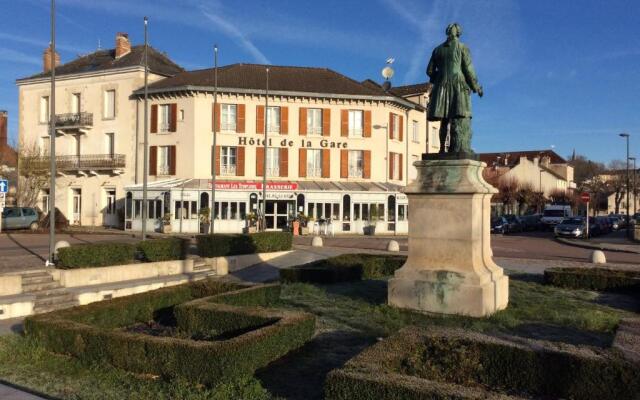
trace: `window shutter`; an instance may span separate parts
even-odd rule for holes
[[[371,120],[371,112],[371,110],[364,111],[364,128],[363,137],[371,137],[372,132],[371,127],[372,129]]]
[[[256,150],[256,176],[263,176],[264,174],[264,167],[265,151],[264,147],[257,147]]]
[[[213,166],[215,166],[215,170],[214,172],[212,169],[212,174],[215,172],[215,176],[219,176],[220,175],[221,153],[221,146],[217,145],[214,150],[212,145],[212,168],[213,170]]]
[[[330,117],[331,113],[329,112],[332,111],[328,108],[324,108],[326,109],[322,109],[322,132],[323,136],[329,136],[331,135],[330,130]]]
[[[158,105],[154,103],[151,107],[150,128],[150,132],[153,133],[157,133],[158,129]]]
[[[244,176],[245,174],[245,147],[237,147],[236,169],[236,175],[239,176]]]
[[[399,141],[401,141],[402,143],[404,136],[404,129],[403,125],[404,125],[403,117],[401,114],[399,117]]]
[[[341,136],[344,137],[348,137],[349,123],[348,124],[349,111],[347,110],[341,110]]]
[[[330,178],[330,149],[323,149],[322,152],[322,178]]]
[[[176,132],[177,130],[177,104],[175,103],[171,103],[170,106],[170,132]]]
[[[348,160],[349,150],[343,149],[341,150],[340,173],[340,177],[343,178],[348,178]]]
[[[236,121],[236,132],[239,133],[245,133],[245,105],[243,104],[238,104],[237,106]]]
[[[389,152],[391,153],[388,154],[389,166],[389,179],[394,179],[394,153]]]
[[[169,146],[169,175],[176,175],[176,146]]]
[[[288,148],[279,148],[279,176],[282,177],[287,177],[288,175]]]
[[[280,107],[280,134],[288,134],[288,107]]]
[[[403,159],[403,155],[401,152],[399,155],[398,153],[399,161],[399,178],[397,179],[402,180],[403,180],[403,172],[404,168]]]
[[[299,148],[299,178],[303,178],[307,176],[307,149],[303,148]]]
[[[265,109],[263,105],[258,105],[256,108],[256,133],[259,134],[264,134],[265,114]]]
[[[389,139],[394,139],[395,126],[394,119],[394,114],[390,112],[389,115],[388,131],[388,135]]]
[[[157,146],[150,146],[149,157],[149,175],[154,176],[158,175],[157,174]]]
[[[212,130],[215,132],[220,132],[221,122],[220,124],[221,116],[221,103],[217,103],[212,106]]]
[[[307,135],[307,108],[300,108],[299,111],[299,136],[303,136]]]
[[[363,178],[366,179],[370,179],[371,177],[371,152],[370,150],[367,150],[363,151]]]

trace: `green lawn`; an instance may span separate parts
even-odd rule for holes
[[[186,382],[167,382],[157,377],[136,375],[101,364],[85,365],[72,358],[47,352],[37,343],[30,339],[12,335],[0,337],[0,379],[39,391],[54,397],[69,399],[255,399],[269,399],[275,397],[313,399],[322,399],[322,386],[326,372],[339,366],[378,338],[387,336],[407,325],[423,326],[433,324],[462,327],[489,332],[498,331],[539,338],[600,346],[607,346],[621,317],[638,314],[598,304],[599,294],[595,292],[563,289],[543,285],[527,276],[511,278],[509,308],[489,318],[479,319],[422,314],[398,310],[386,305],[387,284],[385,279],[327,285],[291,284],[283,286],[281,301],[283,307],[302,309],[318,316],[317,337],[302,349],[270,365],[251,378],[212,389],[195,386]]]

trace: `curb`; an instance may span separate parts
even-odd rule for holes
[[[605,251],[635,254],[640,254],[640,249],[636,251],[631,249],[623,249],[615,247],[610,247],[606,245],[599,244],[594,244],[579,242],[564,238],[556,237],[555,240],[561,243],[572,246],[577,247],[588,249]]]

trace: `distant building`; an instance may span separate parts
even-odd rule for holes
[[[0,178],[7,179],[9,180],[9,194],[7,197],[6,203],[13,204],[16,188],[17,170],[16,172],[18,156],[16,150],[8,144],[8,112],[0,109]]]

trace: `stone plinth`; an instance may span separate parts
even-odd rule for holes
[[[398,307],[438,313],[467,315],[477,317],[485,316],[506,308],[508,301],[508,279],[501,268],[494,263],[490,242],[490,202],[492,195],[498,191],[483,179],[482,172],[486,164],[472,160],[433,160],[415,162],[419,177],[405,191],[409,200],[409,226],[408,259],[389,282],[388,297],[389,304]]]

